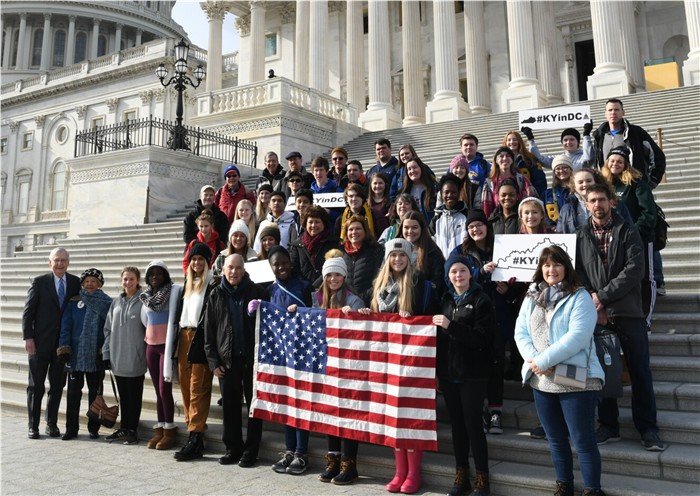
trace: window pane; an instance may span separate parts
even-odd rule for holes
[[[18,213],[23,214],[27,213],[28,208],[29,190],[29,182],[24,182],[19,185],[18,211]]]
[[[52,210],[62,210],[66,207],[64,201],[65,195],[66,172],[64,164],[58,164],[54,170],[52,202]]]
[[[77,34],[76,38],[74,63],[80,62],[86,59],[86,55],[87,39],[87,35],[83,32]]]
[[[43,29],[35,30],[33,44],[32,61],[31,66],[39,66],[41,62],[41,54],[43,38]]]
[[[65,40],[66,36],[65,31],[61,30],[56,31],[54,38],[53,65],[57,67],[63,67],[65,64],[64,56],[65,58]]]
[[[97,56],[102,56],[106,54],[106,38],[103,34],[98,37],[98,41]]]
[[[276,34],[268,34],[265,38],[265,56],[268,57],[277,55],[277,38]]]

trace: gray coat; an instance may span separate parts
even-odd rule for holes
[[[111,367],[115,375],[125,377],[136,377],[146,374],[146,356],[145,329],[140,316],[142,305],[138,292],[133,296],[129,298],[122,294],[114,299],[108,313],[104,328],[105,341],[102,349],[103,359],[110,361]]]

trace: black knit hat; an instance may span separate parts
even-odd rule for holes
[[[576,139],[579,144],[581,140],[581,138],[580,134],[578,130],[574,128],[567,128],[562,131],[560,138],[560,142],[563,142],[564,137],[567,136],[572,136]]]
[[[80,277],[80,284],[82,285],[86,277],[95,277],[100,282],[100,286],[104,285],[104,280],[102,272],[95,268],[89,268],[82,273]]]
[[[606,158],[606,161],[611,155],[616,154],[622,156],[628,163],[629,161],[629,151],[627,147],[623,146],[617,146],[619,147],[612,148],[609,152]]]
[[[267,183],[263,183],[257,188],[257,192],[266,191],[270,193],[272,193],[273,189],[271,184]]]
[[[472,222],[480,222],[486,225],[487,223],[487,218],[483,210],[479,209],[469,209],[467,216],[466,224],[467,228]]]
[[[270,249],[268,253],[268,260],[271,260],[274,254],[281,253],[285,255],[289,258],[291,259],[290,255],[287,249],[280,245],[276,245],[271,248]]]
[[[191,262],[192,258],[197,255],[202,256],[206,261],[208,266],[211,262],[212,254],[211,249],[205,244],[197,241],[193,244],[188,253],[187,257],[188,263]]]
[[[506,153],[510,156],[511,160],[515,161],[515,157],[514,153],[509,147],[505,146],[501,146],[496,152],[493,159],[494,165],[497,161],[498,156],[502,153]]]

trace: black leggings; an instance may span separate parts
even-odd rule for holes
[[[136,377],[115,376],[117,388],[119,394],[121,423],[120,428],[137,431],[142,409],[142,404],[145,376],[141,375]]]
[[[486,439],[482,425],[482,408],[487,386],[487,380],[478,380],[459,383],[448,382],[441,380],[440,384],[449,413],[452,430],[453,447],[455,456],[456,466],[469,470],[469,450],[471,445],[476,471],[488,472],[488,451]]]
[[[355,440],[328,435],[328,452],[341,452],[344,457],[351,459],[356,459],[357,455],[359,442]],[[342,449],[340,448],[342,443]]]

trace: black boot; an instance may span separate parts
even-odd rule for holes
[[[465,468],[457,467],[456,474],[453,486],[447,496],[464,496],[471,492],[471,486],[468,472]]]
[[[556,480],[556,491],[553,496],[574,496],[574,487],[573,483],[568,483],[561,481]]]
[[[203,433],[195,432],[191,432],[187,442],[183,448],[179,452],[175,453],[174,458],[179,461],[189,461],[203,456]]]
[[[359,475],[357,470],[356,459],[342,458],[340,465],[340,473],[332,479],[332,483],[336,485],[346,485],[350,484],[359,478]]]
[[[340,466],[341,456],[336,454],[327,453],[326,458],[326,469],[320,475],[319,473],[318,479],[323,482],[329,482],[340,473]]]

